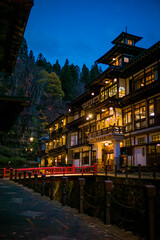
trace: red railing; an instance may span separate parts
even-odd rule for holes
[[[37,173],[39,177],[40,176],[43,174],[48,175],[54,175],[58,174],[62,175],[71,174],[93,174],[97,175],[97,165],[96,162],[93,166],[89,166],[75,167],[75,165],[74,165],[71,167],[47,167],[33,168],[29,168],[11,169],[3,169],[3,178],[7,177],[7,176],[11,178],[11,171],[12,173],[12,177],[14,177],[16,173],[18,179],[18,174],[21,173],[23,178],[24,174],[24,171],[26,171],[26,173],[31,172],[31,176],[34,176],[34,173]]]

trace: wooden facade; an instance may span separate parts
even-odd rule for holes
[[[68,112],[50,124],[48,128],[50,132],[49,144],[50,146],[49,154],[54,164],[54,155],[57,160],[61,158],[61,164],[73,164],[77,166],[90,165],[97,162],[99,170],[103,169],[106,164],[111,166],[111,170],[116,163],[119,167],[126,163],[130,165],[136,165],[140,164],[145,165],[160,164],[160,105],[160,41],[148,49],[140,48],[134,45],[142,38],[140,37],[126,33],[122,33],[112,42],[114,47],[95,62],[108,64],[110,66],[88,86],[88,90],[69,104]],[[65,141],[62,140],[64,137]]]

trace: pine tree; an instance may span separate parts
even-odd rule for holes
[[[61,71],[61,67],[58,60],[57,59],[55,64],[53,64],[53,72],[55,72],[56,73],[58,77],[60,77]]]
[[[80,76],[80,82],[86,86],[90,81],[90,75],[89,70],[86,66],[85,63],[82,68],[82,70]]]

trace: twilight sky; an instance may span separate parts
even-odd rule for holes
[[[81,68],[84,62],[89,69],[93,65],[95,61],[109,50],[112,46],[111,41],[127,28],[129,33],[144,37],[137,45],[138,46],[147,48],[160,40],[160,0],[135,0],[131,1],[123,0],[72,0],[35,0],[34,5],[31,11],[24,36],[27,41],[29,50],[33,50],[35,57],[41,52],[45,58],[53,64],[58,59],[61,66],[64,65],[66,58],[68,59],[70,64],[78,65]]]

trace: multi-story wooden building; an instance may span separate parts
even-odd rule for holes
[[[114,45],[109,51],[96,61],[110,66],[88,86],[88,90],[71,102],[67,113],[57,119],[49,125],[50,136],[48,144],[48,157],[54,166],[59,162],[63,164],[73,164],[77,166],[87,165],[91,165],[97,162],[100,170],[105,165],[124,164],[126,160],[128,164],[135,165],[139,164],[146,165],[151,165],[154,163],[160,164],[160,41],[148,49],[137,47],[136,44],[142,38],[134,35],[122,32],[112,43]]]

